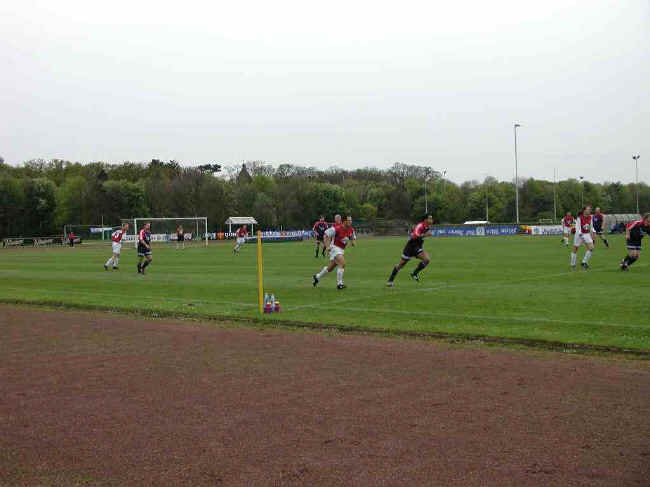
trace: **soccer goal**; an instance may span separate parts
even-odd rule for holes
[[[76,242],[110,242],[113,230],[119,228],[119,226],[115,226],[102,224],[86,225],[74,224],[66,224],[63,228],[63,239],[64,243],[68,243],[69,235],[73,234]]]
[[[154,243],[177,243],[177,229],[182,225],[185,245],[202,245],[208,246],[207,217],[187,217],[177,218],[169,217],[147,218],[141,218],[123,219],[122,223],[129,223],[131,227],[128,232],[129,236],[128,240],[134,238],[134,246],[137,247],[138,238],[137,237],[138,233],[147,222],[151,223],[151,238]]]

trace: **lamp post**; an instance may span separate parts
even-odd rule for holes
[[[638,154],[631,157],[634,159],[635,163],[635,170],[636,178],[635,176],[636,186],[636,211],[638,215],[639,213],[639,191],[638,170],[638,160],[641,156]]]
[[[485,192],[486,210],[486,214],[485,218],[486,222],[489,221],[489,202],[488,183],[488,177],[486,174],[484,183],[485,185]]]
[[[581,210],[584,206],[584,182],[583,184],[584,177],[582,176],[579,177],[581,185],[581,190],[580,194],[581,196]]]
[[[554,183],[553,187],[554,197],[554,224],[557,220],[557,177],[556,173],[557,171],[555,167],[554,169]]]
[[[518,167],[517,144],[517,130],[521,125],[518,123],[514,123],[514,140],[515,162],[515,178],[516,200],[516,223],[519,224],[519,207],[518,184]]]
[[[425,214],[428,215],[428,204],[427,187],[427,183],[430,173],[430,168],[426,167],[428,168],[425,168],[424,189],[425,197]]]

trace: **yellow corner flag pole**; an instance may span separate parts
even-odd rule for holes
[[[264,310],[263,295],[264,291],[263,286],[263,265],[262,242],[262,233],[259,229],[257,232],[257,263],[258,283],[259,305],[260,314],[263,314]]]

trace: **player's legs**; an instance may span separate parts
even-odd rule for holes
[[[628,254],[623,260],[620,265],[621,269],[625,271],[635,262],[639,259],[640,255],[640,246],[632,245],[628,245]]]
[[[584,235],[583,237],[584,245],[586,246],[587,250],[584,255],[581,264],[584,269],[588,269],[589,265],[588,264],[593,252],[594,248],[594,244],[592,239],[590,235]]]
[[[143,274],[144,274],[145,269],[152,261],[152,257],[150,253],[145,255],[145,261],[140,267],[142,275]]]
[[[320,248],[320,241],[317,237],[316,239],[315,244],[315,258],[317,258],[319,254]]]
[[[337,268],[337,288],[340,289],[346,288],[343,279],[344,272],[345,266],[344,254],[340,254],[336,256],[335,260]]]
[[[601,241],[602,240],[606,248],[608,248],[610,247],[608,242],[603,233],[601,232],[597,233],[597,234]]]
[[[395,266],[394,267],[389,277],[387,284],[390,287],[392,287],[393,282],[396,276],[401,269],[409,262],[410,258],[404,258],[403,255],[400,259],[399,263]]]
[[[418,265],[415,270],[411,274],[411,276],[414,280],[419,281],[419,275],[418,277],[419,272],[423,270],[430,262],[430,257],[426,252],[422,251],[415,257],[420,260]]]
[[[569,246],[569,230],[565,228],[563,232],[563,241],[566,246]]]

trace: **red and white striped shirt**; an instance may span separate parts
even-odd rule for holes
[[[429,231],[430,227],[428,225],[426,221],[421,221],[423,222],[418,223],[413,229],[411,233],[411,238],[414,239],[419,239],[423,238],[425,234]]]
[[[121,229],[114,231],[113,234],[111,236],[112,241],[118,243],[120,243],[123,237],[124,232]]]

